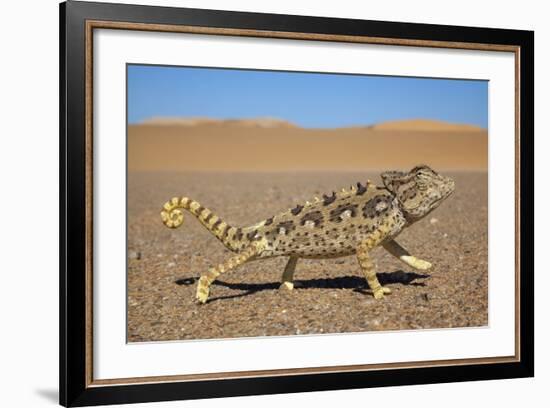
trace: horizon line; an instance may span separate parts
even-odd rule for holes
[[[444,120],[418,117],[390,120],[368,123],[360,123],[340,126],[320,127],[311,127],[303,126],[290,120],[274,116],[231,117],[195,116],[176,116],[172,115],[162,116],[157,115],[133,122],[127,121],[127,125],[185,125],[190,127],[208,123],[239,122],[257,122],[260,126],[262,121],[271,121],[275,123],[285,124],[298,129],[320,130],[324,129],[329,130],[356,128],[371,128],[386,124],[396,124],[410,122],[422,122],[452,126],[468,127],[483,131],[488,131],[488,128],[471,123],[448,121]],[[162,121],[168,122],[172,121],[175,123],[162,123]],[[196,120],[199,123],[189,123]],[[190,121],[186,125],[185,121]],[[264,127],[269,128],[269,126]]]

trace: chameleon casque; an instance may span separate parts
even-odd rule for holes
[[[208,300],[210,286],[219,276],[250,260],[283,256],[290,257],[282,275],[281,289],[293,290],[293,275],[299,258],[332,258],[355,255],[375,298],[379,299],[392,292],[389,288],[381,286],[377,278],[370,251],[381,244],[391,254],[415,269],[426,270],[432,267],[430,263],[412,256],[394,240],[401,231],[427,215],[454,191],[455,185],[452,179],[438,174],[427,165],[419,165],[408,172],[394,171],[383,172],[381,176],[384,187],[376,186],[368,180],[365,186],[360,183],[349,189],[307,202],[248,227],[232,227],[198,202],[186,197],[172,199],[165,204],[161,212],[162,221],[168,228],[176,228],[183,224],[183,210],[189,211],[235,255],[202,275],[199,280],[196,295],[199,302],[204,303]]]

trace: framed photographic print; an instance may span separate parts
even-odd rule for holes
[[[509,30],[67,1],[60,6],[60,134],[61,231],[60,254],[60,404],[76,406],[522,377],[534,376],[533,317],[533,90],[534,32]]]

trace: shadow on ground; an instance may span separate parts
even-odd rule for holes
[[[356,276],[345,276],[331,278],[302,280],[294,280],[294,288],[299,290],[315,288],[320,289],[352,289],[357,292],[367,294],[373,293],[369,289],[364,277]],[[262,291],[269,290],[278,290],[282,282],[274,282],[257,284],[251,283],[230,283],[217,280],[212,285],[223,286],[233,290],[245,291],[234,295],[216,297],[209,299],[209,302],[246,296]],[[416,282],[417,279],[422,279],[429,278],[430,275],[411,272],[400,271],[378,273],[377,276],[382,285],[393,284],[397,284],[417,286],[425,286],[425,282]],[[198,277],[177,279],[175,283],[179,285],[192,285],[198,281]]]

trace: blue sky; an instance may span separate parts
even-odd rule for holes
[[[287,120],[305,128],[330,128],[360,125],[369,125],[385,121],[423,118],[475,125],[488,128],[488,82],[482,81],[329,74],[177,67],[136,65],[128,65],[128,123],[136,123],[155,116],[195,116],[225,119],[272,117]]]

